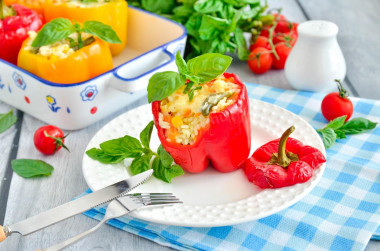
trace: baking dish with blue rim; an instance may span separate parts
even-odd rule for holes
[[[146,95],[146,89],[149,79],[154,72],[172,70],[176,72],[175,55],[178,50],[183,54],[187,36],[186,30],[182,25],[170,20],[134,7],[128,7],[128,40],[127,45],[123,52],[114,58],[114,68],[98,76],[83,82],[72,84],[61,84],[47,81],[16,66],[0,59],[0,100],[13,106],[49,124],[53,124],[67,130],[74,130],[83,128],[92,124]]]

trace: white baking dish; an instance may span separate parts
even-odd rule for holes
[[[133,7],[128,7],[128,39],[127,46],[121,54],[114,58],[114,69],[87,81],[69,85],[50,82],[36,76],[12,64],[0,59],[0,100],[5,102],[47,123],[56,125],[64,129],[71,130],[83,128],[99,120],[125,106],[146,95],[146,89],[150,76],[157,71],[176,70],[175,61],[175,53],[180,50],[183,55],[187,34],[185,28],[177,23],[159,16]]]

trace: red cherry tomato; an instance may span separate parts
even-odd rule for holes
[[[279,44],[275,45],[275,50],[277,53],[279,57],[279,59],[275,59],[277,58],[273,55],[273,67],[277,69],[284,69],[285,64],[288,56],[291,50],[291,47],[288,46],[284,43],[277,43]]]
[[[295,33],[297,37],[298,35],[298,30],[297,32],[298,24],[299,23],[293,22],[292,25],[292,30],[290,30],[294,32],[294,35]]]
[[[273,42],[275,45],[282,42],[287,43],[287,45],[294,46],[297,40],[297,36],[292,30],[291,32],[283,33],[277,33],[273,38]]]
[[[248,61],[248,65],[252,72],[256,73],[257,74],[261,74],[266,72],[271,68],[273,59],[270,50],[260,47],[256,48],[250,53]]]
[[[257,36],[253,44],[251,44],[249,50],[252,51],[256,48],[261,47],[268,49],[270,49],[270,45],[267,37],[261,36]]]
[[[337,83],[339,92],[336,92],[330,93],[323,98],[321,105],[321,110],[324,117],[329,121],[330,121],[338,117],[344,116],[345,115],[347,116],[345,120],[347,122],[352,115],[353,111],[353,105],[351,101],[348,97],[347,95],[347,91],[343,88],[341,83],[337,80],[335,80]]]
[[[63,133],[58,127],[51,125],[47,125],[41,127],[37,129],[34,135],[34,144],[37,150],[44,154],[49,155],[53,154],[57,151],[62,147],[63,147],[67,150],[68,150],[66,146],[64,145],[64,141],[66,136]]]
[[[269,29],[272,27],[267,25],[263,27],[259,35],[267,38],[269,37]]]

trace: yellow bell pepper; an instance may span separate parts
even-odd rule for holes
[[[44,7],[44,12],[46,23],[55,18],[64,17],[76,22],[82,23],[85,21],[92,20],[101,22],[112,27],[122,42],[121,44],[109,44],[113,56],[120,54],[126,46],[127,38],[127,4],[125,0],[110,0],[110,2],[98,3],[83,3],[79,1],[59,0],[46,0]]]
[[[45,1],[46,0],[4,0],[4,3],[9,6],[9,5],[17,3],[25,6],[36,11],[37,12],[41,14],[43,14],[43,5]]]
[[[42,78],[52,82],[66,84],[76,83],[88,80],[105,72],[113,68],[112,56],[109,47],[107,43],[97,38],[90,44],[76,51],[64,58],[61,58],[55,55],[46,56],[32,52],[30,48],[31,38],[29,38],[24,41],[18,56],[18,66]]]

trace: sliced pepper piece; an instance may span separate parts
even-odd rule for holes
[[[97,38],[90,44],[74,52],[70,55],[61,59],[54,56],[47,57],[42,55],[33,53],[29,48],[30,38],[25,40],[18,56],[18,66],[42,78],[52,82],[66,84],[76,83],[88,80],[113,68],[112,56],[107,43]]]
[[[61,0],[46,0],[44,7],[44,14],[47,22],[58,17],[63,17],[81,23],[91,20],[92,21],[98,21],[111,26],[123,43],[117,44],[109,44],[113,56],[120,54],[126,46],[127,38],[127,2],[124,0],[112,0],[108,2],[100,3],[93,3],[95,2],[86,3],[78,1],[80,3],[74,3],[73,1]]]
[[[305,182],[311,178],[313,174],[313,170],[319,167],[326,161],[325,157],[318,149],[304,144],[298,140],[288,137],[295,129],[293,125],[283,133],[282,137],[271,141],[258,148],[244,164],[244,171],[249,181],[250,181],[261,188],[279,188]]]
[[[240,168],[249,155],[251,144],[251,125],[249,113],[249,102],[246,87],[236,75],[229,73],[224,73],[224,77],[236,84],[240,86],[241,90],[237,96],[235,102],[220,112],[213,112],[209,114],[210,121],[208,125],[200,130],[195,142],[191,145],[183,145],[172,141],[168,141],[165,135],[165,129],[159,126],[159,117],[161,101],[156,101],[152,103],[152,109],[155,125],[158,131],[158,135],[162,145],[165,149],[173,158],[175,162],[185,170],[192,173],[198,173],[204,171],[208,166],[210,162],[214,168],[221,172],[230,172]]]
[[[44,20],[42,16],[34,11],[24,6],[18,4],[14,4],[8,7],[4,5],[3,0],[1,0],[0,3],[0,58],[17,65],[17,59],[19,51],[23,42],[28,36],[28,31],[37,31],[41,28],[44,23]]]

